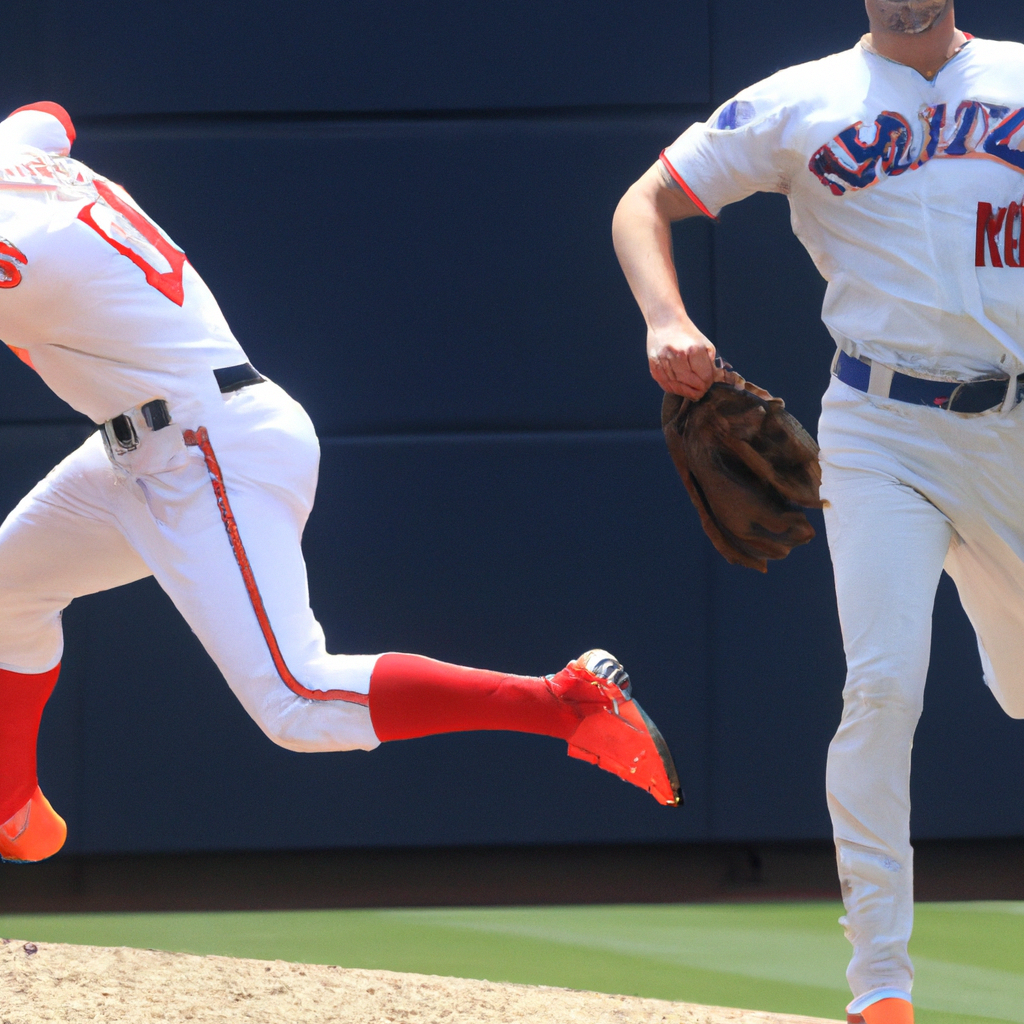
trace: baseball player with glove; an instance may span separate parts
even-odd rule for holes
[[[714,218],[722,207],[759,191],[788,195],[794,229],[828,284],[822,317],[838,346],[819,424],[821,487],[848,669],[842,719],[828,755],[827,788],[852,957],[847,975],[854,997],[847,1010],[851,1021],[894,1024],[912,1022],[912,966],[906,950],[914,912],[909,787],[912,739],[922,706],[935,592],[943,568],[952,576],[977,635],[985,681],[1007,715],[1024,718],[1024,349],[1024,235],[1024,45],[973,38],[955,28],[953,0],[865,0],[871,30],[852,49],[779,72],[741,92],[704,123],[691,126],[630,189],[615,212],[614,237],[621,264],[647,321],[650,371],[664,390],[698,406],[708,390],[728,385],[712,344],[690,320],[681,302],[672,260],[670,222],[701,214]]]
[[[409,654],[331,655],[310,607],[300,538],[314,498],[320,447],[303,408],[250,364],[204,283],[180,250],[122,189],[69,156],[76,130],[64,109],[48,101],[21,108],[0,123],[0,336],[56,393],[100,428],[24,498],[0,527],[0,858],[36,862],[60,849],[66,826],[42,795],[36,775],[36,740],[43,708],[56,682],[63,650],[61,612],[75,598],[153,575],[187,621],[248,713],[274,742],[296,751],[373,749],[382,742],[463,730],[509,730],[564,738],[570,755],[597,764],[673,807],[680,799],[678,779],[663,738],[631,695],[628,675],[608,652],[590,651],[549,677],[524,677],[460,667]]]

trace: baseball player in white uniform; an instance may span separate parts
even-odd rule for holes
[[[647,321],[650,371],[665,390],[698,399],[717,376],[714,347],[683,309],[672,261],[670,222],[701,213],[714,218],[722,207],[759,191],[788,195],[794,230],[828,283],[822,316],[838,347],[819,425],[826,522],[848,668],[842,720],[828,755],[827,788],[852,957],[847,975],[854,997],[847,1010],[851,1021],[897,1024],[912,1022],[912,966],[907,954],[913,913],[909,788],[911,748],[926,681],[934,594],[943,568],[952,576],[977,635],[985,680],[1007,715],[1024,718],[1024,386],[1024,249],[1021,244],[1024,197],[1024,45],[971,38],[955,28],[952,0],[866,0],[871,32],[850,50],[780,72],[745,90],[676,140],[623,198],[615,216],[614,236],[619,259]]]
[[[310,610],[300,537],[313,501],[320,452],[313,426],[301,407],[251,366],[212,296],[183,253],[119,187],[68,156],[76,133],[66,112],[54,103],[39,103],[17,110],[0,124],[0,337],[63,399],[100,428],[29,493],[0,527],[0,857],[32,862],[57,852],[67,830],[38,787],[35,744],[42,710],[56,682],[63,649],[61,611],[75,598],[153,575],[191,626],[248,713],[274,742],[297,751],[373,749],[383,741],[465,730],[509,730],[561,737],[569,751],[652,793],[663,805],[679,804],[678,780],[662,736],[632,698],[626,671],[608,652],[590,651],[550,677],[525,677],[465,668],[406,654],[328,655],[322,630]]]

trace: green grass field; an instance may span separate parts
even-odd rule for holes
[[[848,995],[843,974],[849,950],[836,922],[842,906],[828,902],[738,905],[668,905],[484,909],[0,916],[0,934],[28,940],[127,946],[523,982],[836,1018],[841,1018]],[[913,953],[917,969],[915,1000],[919,1024],[996,1021],[1024,1022],[1024,903],[918,904]]]

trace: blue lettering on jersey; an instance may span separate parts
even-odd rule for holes
[[[994,159],[1024,174],[1024,108],[1017,109],[975,101],[963,101],[950,119],[947,104],[923,107],[918,114],[918,123],[915,128],[899,113],[883,111],[870,128],[857,121],[813,154],[808,168],[835,195],[865,189],[884,179],[917,169],[935,158],[973,158]]]

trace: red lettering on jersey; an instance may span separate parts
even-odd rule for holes
[[[1021,214],[1021,206],[1013,201],[1008,208],[1005,222],[1003,256],[1006,267],[1022,268],[1020,244],[1021,238],[1020,234],[1016,229],[1016,225],[1020,222]]]
[[[109,182],[97,177],[93,182],[100,196],[99,202],[115,214],[124,218],[167,263],[170,269],[166,271],[157,270],[142,254],[124,242],[115,239],[94,219],[93,210],[97,203],[90,204],[79,211],[78,218],[92,228],[117,251],[128,258],[143,271],[147,282],[180,307],[184,300],[182,274],[187,257],[183,251],[174,246],[153,222],[135,206],[118,196]],[[130,242],[130,238],[126,235],[124,240]]]
[[[976,267],[1024,268],[1024,250],[1022,246],[1022,205],[1015,202],[1004,208],[994,209],[990,203],[979,202],[977,216],[976,247]]]
[[[22,277],[21,271],[17,264],[27,265],[28,261],[24,254],[13,244],[0,237],[0,288],[13,288],[20,284]]]

